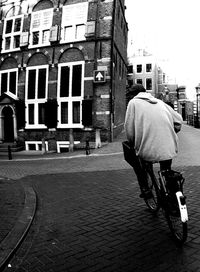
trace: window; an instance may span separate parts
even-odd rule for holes
[[[143,84],[142,79],[136,79],[136,84],[141,84],[142,85]]]
[[[84,40],[85,38],[86,30],[86,26],[88,10],[88,2],[83,2],[85,3],[81,3],[69,5],[63,7],[62,24],[62,31],[61,35],[63,43],[64,42],[69,42],[79,40]]]
[[[146,78],[146,90],[152,90],[152,79],[150,78]]]
[[[66,64],[60,64],[58,70],[58,107],[58,127],[62,128],[69,127],[83,127],[82,122],[82,108],[83,92],[83,88],[84,62],[73,62]]]
[[[133,72],[133,65],[128,65],[127,72],[128,74],[132,74]]]
[[[47,89],[48,71],[48,67],[49,66],[45,65],[44,66],[32,67],[27,67],[26,88],[26,128],[44,128],[45,126],[45,103],[47,100]]]
[[[137,73],[142,73],[142,64],[138,64],[136,68]]]
[[[11,70],[1,71],[0,72],[0,95],[1,95],[6,92],[7,92],[14,95],[15,96],[17,96],[17,88],[18,70],[16,69],[9,69]]]
[[[20,36],[22,32],[23,18],[22,16],[14,16],[16,17],[11,17],[7,19],[5,19],[3,34],[3,39],[2,50],[5,51],[9,51],[18,50],[20,47]]]
[[[32,14],[30,31],[31,35],[30,36],[30,44],[32,47],[37,46],[41,46],[50,44],[49,40],[50,36],[50,29],[52,25],[53,13],[53,9],[46,9],[41,11],[33,12]]]
[[[152,72],[152,64],[146,64],[146,71],[147,73]]]

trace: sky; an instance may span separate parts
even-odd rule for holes
[[[195,88],[200,82],[200,11],[200,0],[125,0],[126,10],[126,18],[129,29],[129,38],[128,57],[138,48],[144,47],[154,54],[157,59],[167,60],[169,64],[167,68],[172,77],[175,77],[177,85],[186,85],[186,91],[189,99],[195,99]]]

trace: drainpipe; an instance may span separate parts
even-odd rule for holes
[[[114,0],[113,5],[112,23],[111,38],[111,52],[110,69],[110,102],[110,140],[112,143],[113,139],[113,119],[114,115],[113,98],[114,81],[113,78],[113,55],[114,49],[113,51],[114,43],[114,38],[115,22],[116,4],[116,0]]]
[[[98,61],[97,63],[98,51],[97,53],[98,48],[98,44],[100,41],[98,34],[99,27],[99,0],[97,0],[96,5],[96,10],[95,27],[95,46],[94,51],[95,67],[93,68],[97,69]],[[95,148],[97,148],[101,147],[101,143],[100,130],[101,129],[96,126],[95,127]],[[93,87],[96,93],[96,91],[97,87],[93,82]],[[95,121],[96,119],[98,117],[95,117]]]

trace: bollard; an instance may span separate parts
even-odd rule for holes
[[[8,146],[8,159],[11,160],[12,160],[11,148],[9,144]]]
[[[95,139],[96,143],[95,146],[96,148],[100,148],[101,146],[101,142],[100,129],[96,129],[95,134]]]
[[[86,140],[86,148],[85,146],[86,151],[86,155],[90,155],[90,149],[89,140]]]
[[[69,132],[69,152],[73,152],[74,148],[74,142],[73,129],[70,129]]]
[[[42,154],[45,154],[46,152],[45,138],[42,138]]]

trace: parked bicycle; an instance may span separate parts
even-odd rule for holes
[[[147,179],[148,184],[148,188],[150,192],[150,195],[144,199],[147,206],[152,212],[156,213],[161,207],[164,214],[170,230],[175,241],[181,246],[186,240],[188,231],[187,225],[188,219],[188,215],[186,203],[186,198],[183,193],[183,187],[184,179],[181,173],[176,171],[170,170],[158,171],[158,178],[155,174],[153,168],[153,163],[149,162],[145,162],[141,163],[141,159],[139,157],[138,159],[140,163],[142,171],[145,171]],[[128,141],[122,143],[123,147],[124,155],[125,160],[134,168],[133,154],[134,150],[130,145]]]

